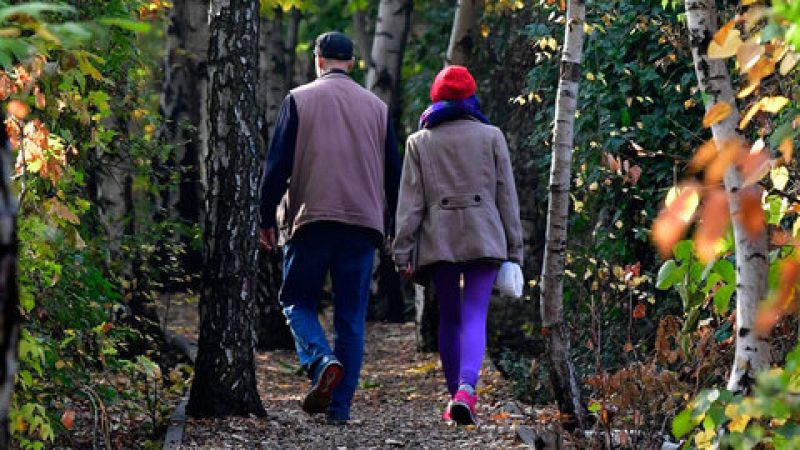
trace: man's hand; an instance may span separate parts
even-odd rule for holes
[[[404,281],[409,281],[412,277],[414,272],[410,261],[404,266],[398,266],[398,271],[401,277]]]
[[[276,232],[274,227],[266,229],[262,228],[259,231],[259,244],[264,250],[269,251],[274,250],[276,243]]]

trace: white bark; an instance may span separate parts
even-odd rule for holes
[[[583,410],[574,367],[571,360],[569,334],[563,315],[563,278],[565,263],[572,150],[574,139],[574,126],[582,59],[584,35],[585,4],[584,0],[569,0],[567,8],[567,21],[561,63],[561,70],[556,101],[555,122],[550,180],[550,188],[540,303],[543,326],[548,330],[549,355],[551,362],[551,380],[561,412],[572,415],[579,426],[583,427]]]
[[[764,336],[758,336],[753,327],[759,303],[766,293],[769,264],[766,230],[756,239],[751,240],[739,222],[735,219],[739,213],[741,177],[736,167],[731,166],[724,176],[725,189],[728,195],[736,248],[737,285],[736,295],[737,303],[735,359],[728,383],[728,389],[735,392],[746,392],[754,380],[756,372],[769,366],[770,360],[770,347]],[[735,96],[725,61],[707,58],[707,46],[718,29],[716,6],[714,0],[685,0],[690,42],[700,89],[711,98],[707,103],[707,109],[719,102],[728,102],[733,108],[733,112],[721,122],[712,127],[713,138],[720,149],[723,142],[743,138],[736,129],[740,118],[735,101]]]
[[[399,93],[399,84],[402,62],[406,41],[410,27],[411,15],[413,8],[413,0],[381,0],[379,7],[375,33],[371,51],[371,61],[366,78],[366,87],[389,105],[392,115],[398,113]]]
[[[483,0],[459,0],[454,19],[448,47],[446,55],[446,65],[456,64],[457,65],[467,66],[470,60],[471,55],[479,35],[478,24],[478,20],[483,3]]]

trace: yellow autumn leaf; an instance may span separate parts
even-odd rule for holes
[[[759,86],[759,83],[750,83],[749,85],[744,88],[737,94],[737,98],[741,99],[746,97],[753,93],[755,89]]]
[[[754,102],[742,118],[738,126],[739,129],[744,129],[747,125],[752,119],[762,108],[762,101]]]
[[[789,178],[789,174],[788,170],[785,166],[781,166],[770,170],[770,178],[775,188],[779,190],[783,190],[788,182]]]
[[[771,97],[767,97],[763,98],[758,102],[762,104],[762,110],[771,113],[777,113],[784,107],[789,103],[789,99],[783,96],[775,96]]]
[[[733,109],[731,105],[726,102],[722,101],[715,104],[708,109],[703,119],[703,126],[707,128],[712,126],[720,122],[726,118],[730,115]]]
[[[770,14],[770,10],[764,6],[758,5],[760,6],[754,6],[748,9],[743,15],[745,24],[745,31],[750,32],[759,22]]]
[[[735,19],[730,20],[718,30],[715,34],[713,38],[714,42],[721,46],[724,45],[735,25]]]
[[[481,33],[482,37],[486,38],[488,37],[490,33],[490,29],[488,25],[486,24],[482,24],[481,27]]]
[[[774,73],[775,69],[775,63],[771,59],[762,57],[747,73],[748,78],[751,83],[755,84],[759,83],[764,78]]]
[[[742,414],[732,418],[731,422],[728,425],[729,430],[733,432],[743,433],[747,426],[751,418],[751,417],[745,414]]]
[[[726,35],[725,40],[721,43],[718,42],[716,34],[715,37],[710,43],[708,47],[707,54],[708,58],[713,59],[722,59],[731,57],[737,54],[737,52],[743,43],[740,37],[740,32],[736,29],[731,29]],[[718,34],[723,31],[721,29]]]
[[[786,54],[782,60],[779,68],[779,72],[782,76],[786,76],[797,64],[800,59],[800,53],[792,52],[791,51]]]

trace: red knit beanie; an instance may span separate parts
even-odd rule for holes
[[[463,100],[475,94],[476,88],[476,83],[473,77],[469,72],[466,67],[458,65],[451,65],[441,70],[436,76],[430,90],[431,101],[436,102],[444,100]]]

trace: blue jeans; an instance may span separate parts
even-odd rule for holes
[[[333,391],[328,416],[334,419],[349,419],[350,407],[360,374],[364,347],[364,328],[374,257],[378,242],[376,232],[360,227],[331,222],[321,222],[303,226],[284,247],[284,260],[283,283],[280,294],[280,301],[295,341],[296,349],[300,362],[314,382],[317,375],[316,364],[325,356],[334,354],[344,367],[344,378]],[[331,350],[318,319],[317,312],[325,278],[329,272],[332,283],[334,310],[335,350]]]

